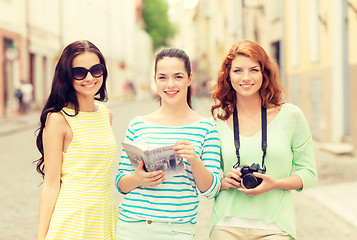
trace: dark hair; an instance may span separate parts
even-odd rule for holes
[[[282,99],[284,90],[282,85],[279,80],[279,69],[277,64],[268,56],[263,48],[258,44],[252,41],[247,40],[243,40],[234,44],[229,51],[222,64],[218,74],[217,81],[214,86],[212,93],[212,97],[216,104],[211,107],[212,116],[224,120],[228,119],[232,113],[237,102],[236,92],[231,84],[229,74],[231,70],[232,61],[238,56],[241,55],[248,57],[255,61],[259,62],[262,71],[263,79],[262,85],[259,91],[262,101],[262,105],[267,108],[270,103],[276,106],[280,106],[283,102]]]
[[[40,127],[36,130],[37,134],[36,143],[38,149],[42,156],[36,161],[37,163],[36,169],[44,178],[44,160],[43,143],[42,138],[46,120],[49,113],[61,111],[63,107],[67,106],[69,104],[74,107],[75,113],[73,116],[77,115],[79,111],[79,106],[77,97],[73,87],[72,66],[73,59],[77,56],[86,52],[90,52],[96,54],[100,61],[100,63],[104,65],[105,69],[103,76],[103,82],[101,87],[97,93],[95,99],[99,101],[107,101],[106,81],[107,75],[108,75],[104,57],[98,48],[94,44],[87,40],[80,41],[76,41],[65,47],[56,66],[54,75],[50,94],[40,116]]]
[[[176,58],[180,59],[184,61],[185,69],[188,75],[188,78],[191,74],[191,65],[189,57],[183,50],[175,48],[164,48],[156,55],[155,64],[155,68],[154,66],[155,71],[155,75],[156,75],[157,69],[157,64],[159,60],[161,60],[166,57],[172,58]],[[188,87],[187,96],[187,102],[190,108],[192,108],[191,95],[191,86]],[[161,103],[161,99],[159,98],[160,103]]]

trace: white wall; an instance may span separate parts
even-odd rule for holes
[[[119,0],[104,0],[100,1],[94,0],[53,0],[49,1],[37,0],[0,0],[0,30],[2,29],[22,35],[25,42],[27,36],[30,36],[30,50],[24,54],[35,53],[34,68],[34,85],[37,100],[41,106],[41,101],[45,98],[51,84],[55,65],[63,48],[73,41],[86,39],[94,43],[102,52],[107,62],[109,72],[107,85],[109,96],[118,96],[122,94],[122,88],[124,81],[128,79],[138,81],[138,85],[149,84],[149,65],[151,71],[152,55],[152,44],[150,38],[145,31],[137,26],[135,12],[135,1]],[[24,70],[28,76],[29,61],[27,56]],[[43,69],[43,58],[47,59],[46,69]],[[127,68],[121,69],[120,62],[125,62]],[[26,21],[28,18],[28,26]]]
[[[0,28],[3,29],[17,33],[25,34],[26,32],[25,17],[25,0],[3,0],[1,1],[0,2]]]

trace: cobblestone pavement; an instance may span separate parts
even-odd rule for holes
[[[0,122],[0,240],[31,240],[36,239],[36,233],[41,177],[36,173],[32,161],[39,157],[35,144],[35,132],[38,115],[34,114],[34,120],[31,115],[21,119],[15,119],[11,122],[7,121]],[[347,155],[335,155],[320,149],[321,143],[315,143],[319,179],[318,184],[313,188],[303,192],[293,194],[296,208],[297,240],[323,240],[341,239],[348,240],[357,239],[356,206],[354,206],[357,200],[356,192],[357,184],[357,159]],[[157,101],[139,101],[127,103],[110,103],[114,115],[113,130],[118,142],[123,138],[129,120],[134,116],[144,114],[152,111],[158,107]],[[208,240],[208,225],[213,201],[201,198],[198,210],[197,240]],[[197,110],[204,115],[209,116],[208,107],[211,103],[206,99],[198,99],[194,105],[201,107]],[[121,198],[114,188],[115,201],[118,205]],[[116,171],[116,165],[113,170],[113,177]]]

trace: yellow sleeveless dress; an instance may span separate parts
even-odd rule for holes
[[[97,112],[79,112],[79,114],[73,117],[67,115],[74,115],[74,110],[65,107],[61,110],[72,130],[73,134],[73,138],[65,154],[63,153],[61,180],[61,186],[59,194],[51,220],[46,240],[58,239],[94,239],[98,240],[105,239],[115,239],[115,225],[117,217],[116,209],[111,187],[112,169],[117,150],[117,146],[110,123],[108,110],[103,104],[97,104],[98,108]]]

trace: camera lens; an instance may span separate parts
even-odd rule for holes
[[[258,182],[258,180],[254,175],[249,173],[250,174],[246,174],[243,178],[242,181],[245,188],[250,189],[254,188],[261,183]]]

